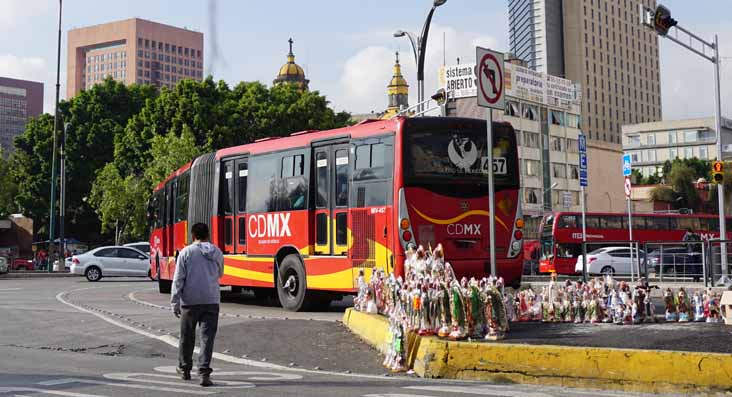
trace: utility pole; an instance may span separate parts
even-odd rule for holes
[[[661,5],[657,5],[656,9],[652,10],[640,4],[640,21],[641,25],[654,29],[660,36],[668,39],[711,62],[714,66],[715,96],[716,159],[724,162],[722,148],[720,78],[719,69],[720,63],[718,38],[715,34],[713,42],[705,40],[678,25],[677,21],[671,17],[671,13],[669,9]],[[717,186],[718,192],[719,238],[723,241],[727,240],[724,194],[724,185],[720,182]],[[721,270],[722,275],[718,283],[727,284],[730,280],[727,265],[728,260],[726,243],[720,242]],[[674,35],[668,35],[672,27]],[[679,39],[679,31],[683,36]]]
[[[56,84],[55,111],[54,115],[53,140],[51,176],[51,191],[49,217],[49,226],[48,273],[53,272],[52,267],[54,255],[55,235],[56,184],[57,142],[57,135],[59,119],[59,109],[60,77],[61,28],[62,6],[62,0],[59,0],[58,36],[57,43],[57,65]]]
[[[60,257],[59,262],[59,271],[65,271],[65,266],[66,241],[65,236],[65,209],[66,187],[66,168],[65,159],[66,141],[69,127],[72,124],[68,122],[64,124],[63,135],[61,140],[60,153],[60,197],[59,220]]]

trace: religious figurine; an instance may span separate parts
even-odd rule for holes
[[[623,325],[623,321],[625,310],[626,309],[624,304],[620,303],[618,303],[616,307],[615,307],[613,323],[617,325]]]
[[[453,340],[465,339],[465,325],[466,319],[464,307],[465,308],[463,294],[457,280],[453,280],[450,290],[450,306],[452,321],[452,327],[448,337]]]
[[[637,324],[641,323],[645,321],[645,295],[644,290],[640,288],[636,288],[633,293],[633,312],[634,310],[633,319],[633,323]]]
[[[610,320],[611,322],[615,323],[617,309],[619,305],[620,304],[618,295],[616,290],[611,288],[608,300],[609,302],[609,308],[608,308]]]
[[[475,338],[479,338],[483,335],[485,320],[484,322],[483,298],[478,286],[478,282],[473,278],[471,278],[468,287],[468,306],[467,315],[468,321],[468,336]]]
[[[570,298],[571,291],[567,291],[563,294],[562,301],[562,321],[566,323],[573,322],[573,315],[572,306]]]
[[[667,288],[664,294],[665,316],[666,321],[677,321],[676,300],[670,288]]]
[[[354,309],[362,312],[366,310],[367,297],[368,291],[368,285],[365,281],[364,270],[360,268],[358,279],[357,277],[358,293],[354,300]]]
[[[711,323],[716,323],[720,322],[721,318],[720,314],[719,301],[715,294],[710,289],[708,293],[708,298],[705,304],[705,310],[707,314],[706,322]]]
[[[575,294],[575,298],[573,303],[574,319],[574,323],[582,323],[584,320],[584,309],[582,301],[580,296]]]
[[[598,307],[598,300],[594,293],[587,298],[589,298],[587,302],[587,307],[586,322],[595,323],[599,322]]]
[[[706,320],[704,313],[704,304],[701,296],[698,291],[694,291],[692,298],[692,303],[694,315],[694,319],[693,321],[697,322],[701,322]]]
[[[514,295],[510,293],[506,293],[504,296],[504,305],[506,310],[507,318],[508,322],[513,322],[517,321],[517,316],[515,303],[515,299]]]
[[[434,331],[433,329],[432,322],[431,312],[432,306],[430,297],[428,289],[429,283],[425,281],[422,285],[420,296],[420,324],[418,332],[419,335],[432,335]]]
[[[486,292],[485,319],[486,317],[487,332],[485,336],[485,340],[499,340],[505,338],[505,333],[508,329],[508,322],[505,313],[505,308],[503,307],[501,293],[499,288],[489,284]]]
[[[439,295],[440,317],[440,326],[437,333],[439,337],[447,337],[450,333],[449,323],[451,325],[451,315],[450,292],[445,281],[441,281],[439,284]]]
[[[529,301],[527,289],[519,292],[518,297],[519,302],[518,307],[518,321],[524,322],[531,320],[531,305]]]
[[[624,305],[623,321],[623,325],[632,325],[633,323],[633,308],[632,306],[634,302],[632,302],[628,305]]]
[[[678,302],[677,304],[678,322],[686,322],[690,321],[689,304],[688,298],[685,290],[682,286],[679,290],[676,300]]]

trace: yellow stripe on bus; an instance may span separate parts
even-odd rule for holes
[[[483,210],[472,210],[464,213],[455,217],[448,219],[440,219],[432,218],[421,212],[416,208],[413,205],[412,208],[419,216],[428,221],[435,224],[443,225],[447,225],[455,223],[469,216],[490,216],[489,211]],[[494,219],[500,224],[508,231],[509,230],[506,224],[502,220],[495,216],[494,215]]]
[[[352,267],[344,270],[330,274],[316,275],[307,275],[307,285],[309,288],[322,289],[350,289],[354,288]]]
[[[272,283],[274,278],[271,272],[266,273],[262,272],[253,271],[253,270],[242,269],[230,266],[225,266],[224,271],[225,275],[229,275],[235,277],[245,279],[270,283]]]

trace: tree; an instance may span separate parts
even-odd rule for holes
[[[13,198],[17,195],[17,185],[14,180],[11,173],[11,165],[10,160],[5,158],[3,154],[2,148],[0,148],[0,218],[5,218],[16,211],[16,205]]]
[[[683,162],[674,162],[670,171],[667,182],[672,186],[673,190],[677,193],[677,197],[675,201],[677,204],[677,208],[688,208],[697,209],[701,201],[695,186],[697,175],[695,170],[691,167]]]
[[[108,163],[98,174],[90,194],[89,202],[95,208],[100,219],[102,232],[114,231],[115,244],[120,244],[124,237],[133,234],[128,231],[128,225],[135,222],[138,217],[139,198],[148,190],[142,178],[137,178],[132,175],[122,178],[119,171],[113,163]]]

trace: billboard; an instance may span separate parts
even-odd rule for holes
[[[544,104],[554,107],[569,109],[572,105],[581,106],[581,88],[578,84],[570,80],[537,72],[522,66],[507,62],[504,65],[504,79],[505,95],[512,98]],[[475,97],[477,93],[477,87],[475,77],[475,64],[471,63],[450,65],[443,66],[440,70],[438,78],[440,86],[450,93],[451,98]]]

